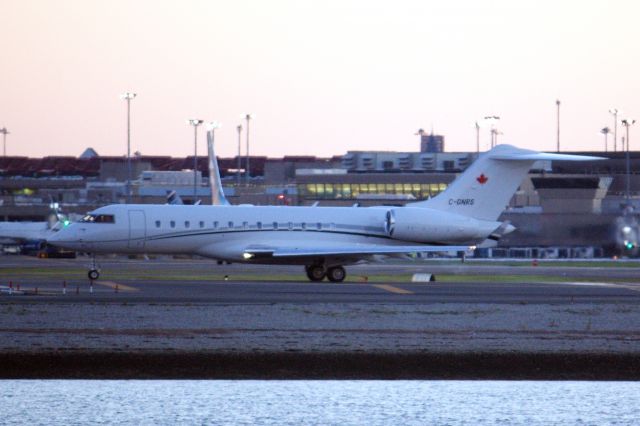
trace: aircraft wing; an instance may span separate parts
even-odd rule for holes
[[[460,246],[411,245],[395,246],[387,246],[362,244],[353,246],[332,246],[324,247],[320,246],[311,248],[307,247],[248,247],[243,252],[245,258],[250,259],[253,257],[263,257],[267,256],[276,258],[295,257],[332,256],[345,256],[349,257],[373,255],[380,255],[403,254],[423,252],[436,252],[463,251],[474,250],[475,246],[470,245]]]

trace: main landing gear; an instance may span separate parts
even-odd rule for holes
[[[314,264],[305,267],[306,273],[309,279],[310,280],[316,282],[322,281],[325,277],[332,282],[341,282],[346,278],[346,273],[345,268],[339,265],[327,268],[325,265],[319,264]]]
[[[89,280],[93,281],[98,279],[100,275],[100,271],[98,265],[96,264],[95,255],[91,253],[91,258],[92,262],[89,270],[87,275],[88,275]]]

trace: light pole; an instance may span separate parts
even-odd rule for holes
[[[193,200],[193,204],[197,203],[196,202],[197,196],[197,127],[203,123],[203,120],[199,119],[189,119],[187,123],[194,127],[194,172],[193,193],[194,197]]]
[[[608,150],[608,134],[610,133],[610,129],[608,127],[604,127],[600,132],[603,134],[604,134],[604,142],[605,152],[609,151]]]
[[[614,116],[614,135],[613,142],[614,152],[617,151],[617,132],[618,114],[621,112],[616,108],[611,108],[608,112]]]
[[[6,127],[5,127],[1,129],[0,128],[0,132],[3,136],[3,157],[6,157],[6,136],[10,133]]]
[[[491,115],[493,116],[485,116],[484,119],[485,120],[489,121],[491,123],[490,132],[490,148],[493,148],[497,143],[497,139],[498,131],[495,127],[494,124],[498,119],[499,121],[500,117],[496,115]]]
[[[560,108],[561,102],[557,98],[556,102],[557,110],[557,152],[560,152]]]
[[[628,208],[630,205],[630,160],[629,145],[630,147],[629,140],[629,128],[637,121],[635,120],[622,119],[621,123],[626,129],[626,203]]]
[[[126,192],[126,196],[127,204],[131,204],[131,185],[132,171],[130,153],[130,106],[131,100],[137,96],[137,93],[127,92],[121,95],[122,99],[126,100],[127,104],[127,171]]]
[[[241,180],[241,141],[242,125],[240,124],[236,127],[238,134],[238,146],[237,161],[237,165],[236,180],[237,186],[240,186]]]
[[[250,162],[249,139],[249,128],[250,120],[254,117],[250,114],[245,114],[246,124],[246,177],[246,182],[247,186],[249,185],[250,181]]]

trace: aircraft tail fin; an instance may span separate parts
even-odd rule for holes
[[[443,192],[428,200],[408,204],[408,206],[430,208],[454,213],[478,219],[495,221],[507,205],[509,201],[535,162],[542,160],[586,161],[604,159],[600,157],[583,156],[540,152],[518,148],[510,145],[498,145],[491,150],[482,154]]]
[[[184,205],[183,201],[180,196],[179,196],[175,190],[170,190],[172,191],[167,191],[166,199],[167,203],[165,204],[174,205]]]
[[[58,202],[54,202],[52,197],[50,197],[50,205],[49,203],[50,211],[47,221],[47,225],[48,229],[56,230],[63,226],[66,226],[69,222],[67,215],[63,214],[60,207]]]
[[[212,205],[230,205],[224,194],[221,181],[219,169],[214,150],[214,141],[213,130],[209,130],[207,133],[207,139],[209,164],[209,176],[212,200]]]

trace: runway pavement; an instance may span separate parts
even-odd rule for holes
[[[352,282],[338,283],[312,283],[307,280],[301,266],[219,265],[209,260],[177,260],[165,259],[151,260],[101,259],[102,278],[91,283],[85,276],[88,259],[66,260],[5,256],[0,258],[0,288],[6,296],[10,282],[15,295],[36,296],[25,300],[52,303],[72,301],[76,302],[105,301],[231,303],[249,304],[272,303],[394,303],[413,304],[436,303],[623,303],[640,304],[640,268],[572,267],[542,267],[481,265],[383,264],[360,265],[347,267]],[[434,273],[437,277],[448,276],[448,281],[412,283],[409,278],[415,273]],[[477,279],[456,281],[456,277],[464,278],[471,275]]]
[[[85,275],[88,259],[55,260],[0,256],[0,357],[14,367],[0,376],[23,377],[46,376],[61,357],[103,359],[103,377],[118,376],[122,370],[137,378],[147,355],[161,366],[143,377],[167,377],[163,372],[172,371],[178,378],[189,364],[189,377],[227,377],[228,369],[206,370],[213,358],[230,367],[241,357],[257,357],[255,376],[260,378],[281,362],[299,365],[292,377],[315,377],[329,365],[352,365],[357,356],[383,356],[384,373],[359,374],[346,368],[342,377],[380,377],[412,377],[405,367],[395,365],[400,354],[411,365],[465,357],[469,377],[473,375],[474,353],[492,359],[493,371],[507,358],[521,365],[549,356],[549,366],[533,365],[524,377],[537,378],[541,368],[567,364],[578,370],[570,378],[591,377],[596,368],[605,378],[640,377],[640,287],[637,267],[558,267],[413,263],[349,266],[350,283],[308,283],[300,267],[224,265],[205,260],[163,258],[153,260],[101,259],[102,277],[91,286]],[[409,282],[413,273],[436,272],[444,281],[416,283]],[[93,377],[93,364],[78,370],[69,363],[66,377]],[[444,362],[445,377],[460,366]],[[624,366],[611,366],[611,357],[624,357]],[[494,377],[523,377],[504,372]],[[589,364],[595,355],[604,365]],[[244,370],[238,376],[251,377],[253,372]],[[430,374],[423,365],[419,377]],[[135,366],[126,360],[136,358]],[[114,356],[121,361],[110,364]]]

